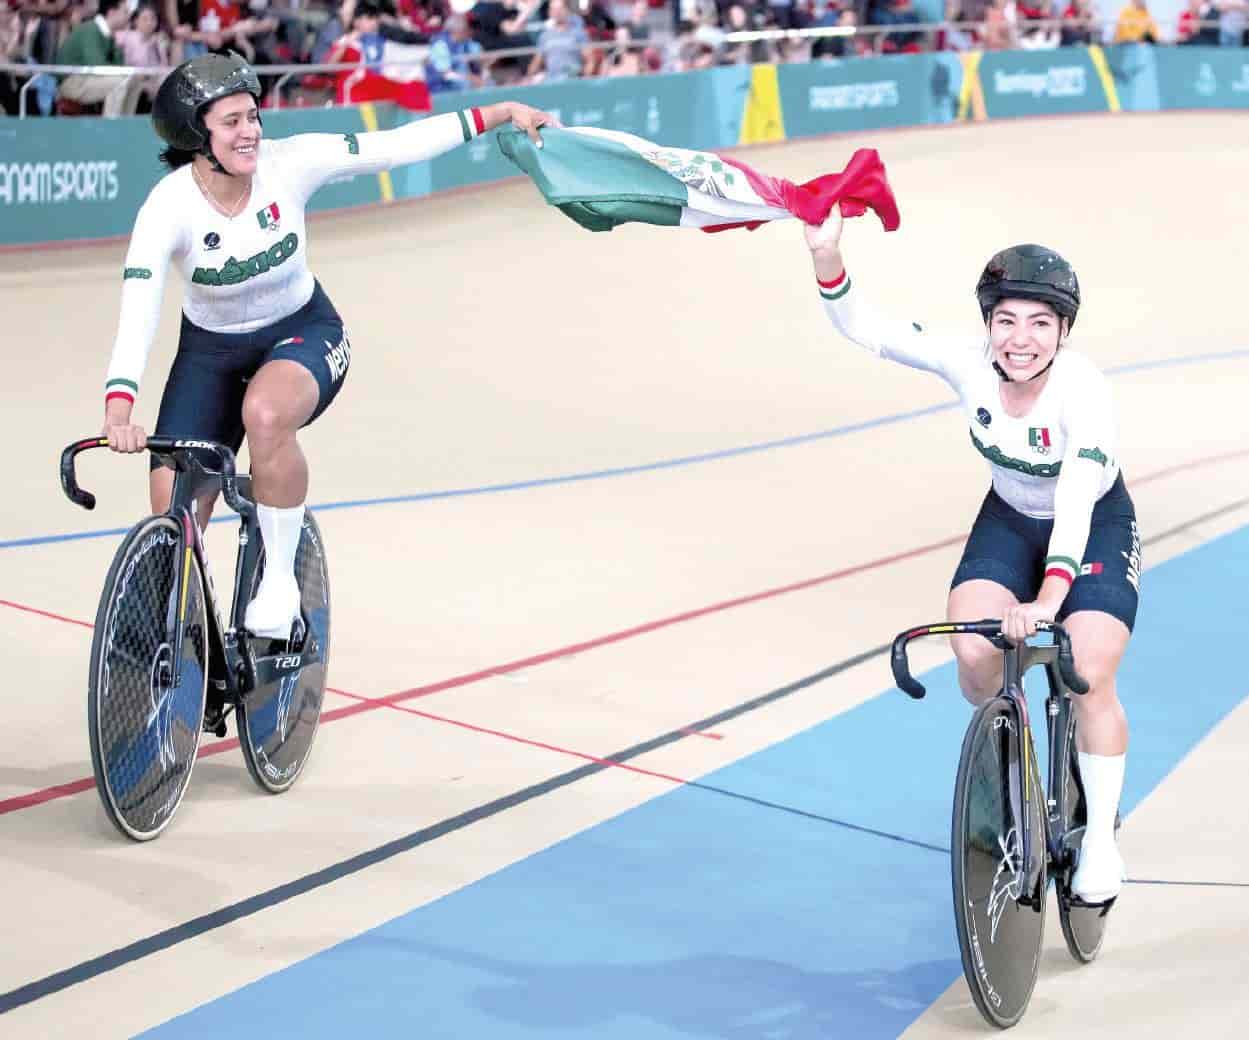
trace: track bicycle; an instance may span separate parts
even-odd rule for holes
[[[243,756],[252,779],[269,794],[288,791],[306,766],[321,716],[330,643],[330,595],[323,538],[311,512],[306,511],[295,563],[302,608],[286,640],[256,638],[243,627],[244,614],[264,572],[265,556],[248,475],[236,475],[234,454],[227,446],[201,441],[149,436],[146,448],[176,471],[170,507],[165,513],[141,520],[125,536],[107,573],[95,620],[88,686],[88,729],[95,783],[109,819],[126,837],[139,841],[154,839],[169,825],[187,790],[203,731],[225,737],[227,718],[234,713]],[[195,516],[196,498],[219,491],[240,517],[237,559],[227,625],[223,621]],[[75,466],[79,453],[109,445],[106,438],[95,437],[70,444],[61,454],[60,473],[63,490],[76,505],[93,510],[96,497],[77,486]]]
[[[1016,1024],[1026,1011],[1039,972],[1048,883],[1054,881],[1062,930],[1070,954],[1082,963],[1092,962],[1100,950],[1112,901],[1088,905],[1072,893],[1071,885],[1084,832],[1086,811],[1076,747],[1076,720],[1069,694],[1084,695],[1089,687],[1076,671],[1068,634],[1060,624],[1041,622],[1036,628],[1054,634],[1049,645],[1012,644],[1002,635],[1000,619],[945,623],[919,626],[895,637],[890,664],[898,687],[916,700],[925,697],[925,689],[910,673],[906,647],[912,640],[933,635],[976,634],[1003,651],[1003,680],[1000,692],[975,710],[963,741],[955,788],[951,833],[952,880],[955,920],[964,973],[976,1006],[988,1022],[1002,1029]],[[1049,756],[1048,787],[1042,784],[1023,685],[1023,674],[1036,665],[1044,666],[1049,687],[1045,705]]]

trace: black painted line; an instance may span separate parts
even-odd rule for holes
[[[714,727],[768,705],[886,653],[891,649],[888,644],[869,649],[795,682],[607,757],[603,763],[591,763],[522,789],[309,874],[9,991],[0,995],[0,1015],[187,941],[329,884],[469,826],[642,755],[687,738],[690,732]],[[950,850],[899,835],[870,828],[692,781],[685,785],[838,826],[852,831],[942,853]],[[1249,499],[1242,499],[1144,539],[1147,545],[1249,504]],[[1249,887],[1238,883],[1201,882],[1130,881],[1137,884]]]
[[[200,936],[327,885],[525,803],[660,748],[690,738],[690,731],[710,728],[762,708],[888,652],[889,645],[882,645],[855,655],[818,672],[703,719],[635,745],[600,762],[591,763],[557,775],[291,881],[164,930],[0,995],[0,1015]],[[909,839],[811,815],[816,818],[855,830],[913,844]],[[705,788],[718,793],[731,794],[715,788]]]

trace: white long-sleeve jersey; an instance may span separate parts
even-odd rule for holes
[[[1008,416],[999,396],[1000,378],[993,367],[989,346],[983,341],[935,336],[918,323],[890,320],[870,313],[845,273],[835,284],[819,286],[825,312],[836,330],[872,354],[941,376],[957,394],[967,419],[972,443],[990,464],[993,489],[1009,506],[1030,517],[1055,520],[1044,570],[1061,572],[1072,581],[1078,575],[1089,534],[1093,507],[1118,478],[1117,427],[1110,386],[1104,375],[1083,355],[1066,346],[1059,350],[1040,395],[1027,416]]]
[[[477,108],[432,117],[388,131],[336,134],[303,134],[283,139],[262,139],[248,205],[236,216],[228,219],[209,203],[193,180],[190,164],[168,174],[155,185],[137,216],[125,262],[119,326],[106,379],[106,397],[135,398],[157,328],[166,276],[172,260],[179,263],[187,285],[182,310],[193,324],[209,331],[244,334],[274,323],[303,308],[314,292],[314,280],[307,263],[306,203],[313,193],[330,179],[372,173],[437,156],[485,132],[482,116]]]

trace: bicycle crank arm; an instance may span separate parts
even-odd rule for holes
[[[301,651],[291,654],[278,654],[255,657],[253,666],[254,686],[260,688],[300,672],[304,667],[321,662],[323,658],[319,646],[313,641]]]

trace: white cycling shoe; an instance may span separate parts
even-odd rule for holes
[[[265,574],[255,597],[246,608],[244,625],[256,637],[283,640],[290,639],[292,625],[299,615],[301,600],[300,591],[292,573],[278,577]]]
[[[1084,842],[1080,851],[1077,868],[1072,879],[1072,894],[1089,904],[1104,904],[1118,896],[1126,879],[1124,863],[1115,840]]]

